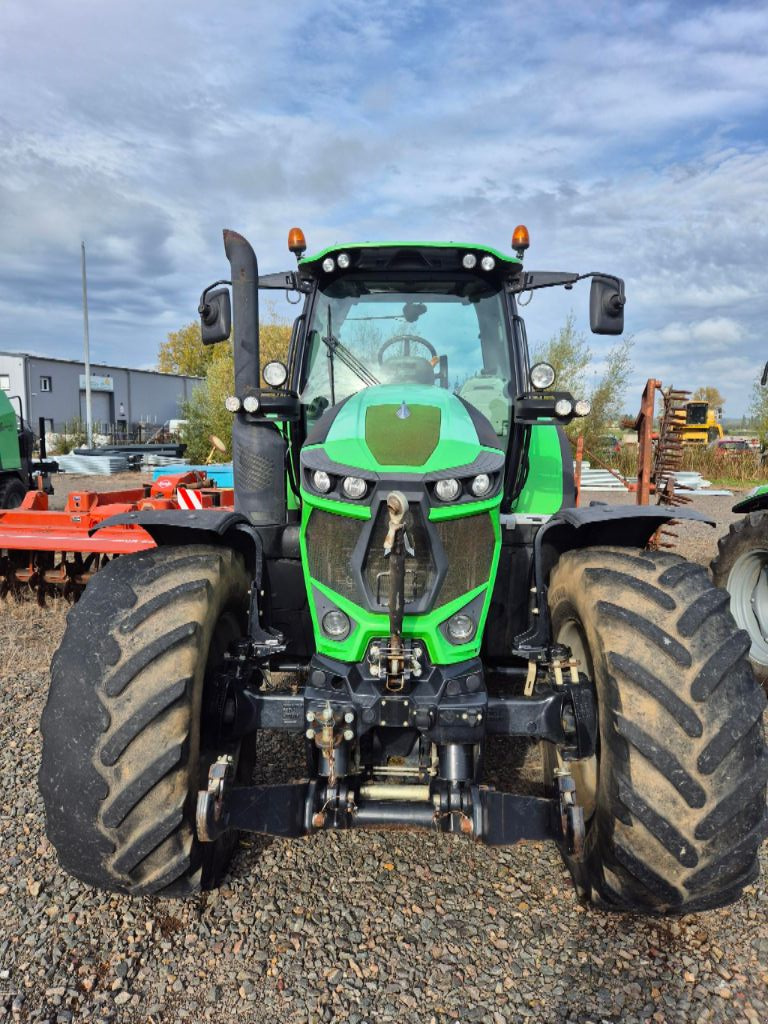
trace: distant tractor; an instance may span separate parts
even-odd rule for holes
[[[205,343],[226,341],[234,312],[234,385],[224,404],[232,415],[235,509],[141,509],[103,520],[90,532],[122,523],[143,527],[158,547],[114,559],[96,574],[69,615],[42,721],[41,786],[50,838],[65,869],[89,884],[138,896],[181,896],[218,884],[242,830],[289,839],[334,829],[419,828],[501,846],[528,839],[556,841],[581,896],[605,908],[660,914],[705,910],[733,901],[755,877],[765,822],[766,751],[761,723],[765,699],[746,658],[748,643],[704,569],[670,553],[647,550],[648,541],[669,519],[711,521],[690,508],[598,504],[576,508],[572,453],[563,426],[590,412],[588,402],[556,388],[552,366],[530,364],[518,297],[591,278],[590,323],[595,334],[620,335],[624,320],[624,282],[612,275],[529,271],[522,266],[529,235],[521,225],[513,234],[515,257],[481,244],[392,242],[334,245],[308,257],[298,228],[288,235],[298,268],[260,277],[253,249],[239,233],[224,231],[231,286],[211,285],[199,301]],[[497,791],[482,780],[487,745],[517,738],[539,745],[544,771],[540,795]],[[294,324],[288,360],[259,367],[258,290],[292,291],[304,305]],[[290,733],[306,748],[306,778],[269,785],[252,783],[257,736],[263,730]]]
[[[33,459],[34,434],[23,419],[20,399],[15,399],[19,404],[18,414],[12,400],[4,391],[0,390],[0,509],[11,509],[20,506],[27,492],[34,486],[33,479],[34,468]]]

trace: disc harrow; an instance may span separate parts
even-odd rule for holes
[[[68,496],[64,510],[50,510],[47,495],[41,491],[29,492],[19,508],[0,512],[0,598],[10,597],[20,601],[33,595],[42,607],[51,596],[76,601],[92,576],[114,557],[155,547],[152,537],[139,526],[128,524],[108,526],[93,532],[103,521],[113,516],[146,509],[170,510],[194,507],[231,509],[234,503],[232,490],[213,486],[202,471],[192,471],[182,474],[165,475],[152,483],[128,490],[109,492],[76,491]]]

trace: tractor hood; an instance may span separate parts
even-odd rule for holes
[[[399,385],[393,384],[365,388],[325,413],[307,439],[304,452],[321,445],[331,463],[379,474],[433,473],[471,465],[488,448],[500,453],[499,440],[488,420],[472,406],[450,392],[439,387],[409,384]]]

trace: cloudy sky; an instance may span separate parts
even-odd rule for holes
[[[291,267],[284,239],[293,223],[303,226],[313,250],[331,242],[379,238],[461,239],[508,248],[513,227],[524,221],[532,233],[529,268],[619,273],[627,282],[626,332],[635,335],[635,386],[651,374],[680,388],[716,384],[727,397],[726,413],[741,413],[758,369],[768,357],[768,4],[757,3],[589,3],[573,0],[526,6],[490,0],[473,8],[443,0],[352,0],[290,4],[235,0],[224,4],[147,0],[0,0],[0,348],[79,357],[82,339],[79,267],[80,238],[88,248],[93,359],[150,366],[166,333],[193,318],[201,286],[227,273],[220,228],[234,227],[251,237],[263,272]],[[588,328],[588,286],[569,292],[538,292],[526,313],[533,342],[549,337],[572,308],[580,327]],[[609,343],[593,339],[598,357]]]

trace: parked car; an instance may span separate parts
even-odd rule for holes
[[[755,454],[754,448],[747,439],[741,438],[722,438],[712,442],[707,446],[709,450],[713,451],[719,456],[727,457],[745,454]]]

